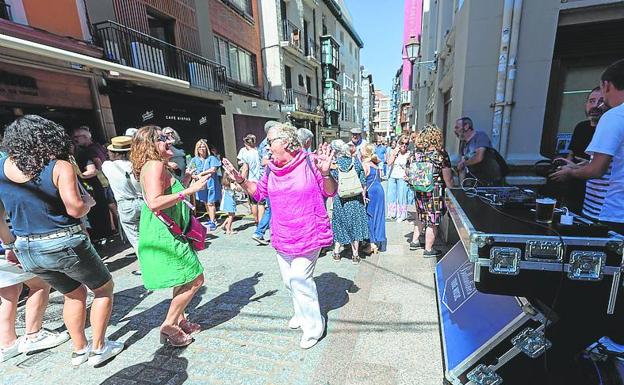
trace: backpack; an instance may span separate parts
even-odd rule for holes
[[[362,194],[363,190],[359,177],[355,169],[353,158],[347,171],[343,171],[338,168],[338,191],[337,193],[340,198],[348,198],[356,196]]]
[[[434,167],[433,163],[424,161],[418,162],[411,162],[408,172],[408,177],[409,183],[414,190],[420,192],[427,193],[433,191],[434,187]]]

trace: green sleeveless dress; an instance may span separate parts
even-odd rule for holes
[[[189,243],[176,239],[167,228],[144,203],[141,213],[139,229],[138,257],[145,287],[151,290],[179,286],[190,282],[204,271],[195,252]],[[162,211],[168,215],[184,230],[190,222],[190,210],[183,202],[179,202],[174,206]],[[176,194],[184,189],[181,183],[176,179],[173,185],[165,191],[165,194]]]

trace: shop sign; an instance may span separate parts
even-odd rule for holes
[[[167,114],[169,115],[165,115],[165,120],[179,121],[183,121],[190,122],[192,121],[191,117],[187,116],[183,116],[171,114]]]
[[[199,124],[200,126],[206,124],[207,122],[207,118],[206,116],[202,116],[199,120]]]
[[[144,112],[142,115],[141,114],[144,123],[145,122],[149,120],[154,118],[154,111],[152,110]]]
[[[28,76],[4,71],[0,71],[0,93],[3,94],[21,95],[38,96],[38,91],[37,82],[35,78]]]

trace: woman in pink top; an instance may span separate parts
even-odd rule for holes
[[[297,137],[297,129],[289,123],[282,123],[272,126],[267,135],[267,141],[272,155],[267,170],[258,182],[247,181],[228,160],[223,159],[223,166],[236,182],[240,184],[255,200],[261,200],[267,197],[271,200],[271,225],[272,233],[271,242],[278,254],[277,258],[284,283],[293,300],[294,314],[287,325],[292,329],[302,328],[303,334],[300,345],[304,349],[314,346],[323,335],[325,327],[325,321],[321,315],[316,286],[313,279],[313,273],[321,248],[332,245],[333,237],[330,221],[324,203],[324,198],[335,195],[337,183],[330,175],[330,168],[333,152],[327,144],[323,144],[313,158],[303,151]]]

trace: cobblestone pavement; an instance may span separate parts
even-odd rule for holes
[[[189,307],[190,319],[203,325],[204,330],[196,336],[196,341],[185,349],[166,348],[159,344],[158,327],[163,320],[172,293],[168,290],[149,292],[143,288],[140,277],[130,273],[138,268],[135,258],[125,250],[105,260],[115,279],[115,302],[109,332],[110,338],[126,342],[126,350],[101,368],[73,368],[68,364],[72,346],[68,343],[48,351],[14,358],[0,365],[1,385],[54,384],[153,384],[157,385],[198,384],[297,384],[301,385],[378,384],[441,384],[442,372],[433,276],[433,261],[422,258],[421,252],[409,252],[406,240],[412,229],[408,223],[388,223],[389,245],[387,252],[367,257],[359,266],[351,264],[347,255],[339,264],[326,257],[319,259],[315,274],[322,310],[328,317],[327,336],[311,349],[302,351],[298,346],[301,331],[286,328],[292,313],[292,303],[282,285],[273,248],[256,245],[250,238],[254,228],[249,221],[236,221],[240,233],[233,235],[217,234],[200,256],[205,268],[205,286]],[[62,299],[54,295],[46,316],[46,328],[61,328]]]

